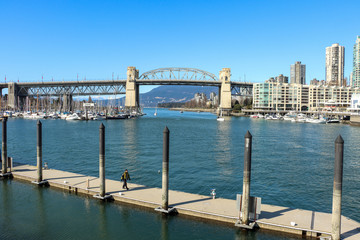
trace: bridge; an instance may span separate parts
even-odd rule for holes
[[[201,70],[193,68],[161,68],[142,73],[139,77],[139,70],[134,67],[128,67],[127,72],[127,79],[119,80],[96,80],[76,81],[34,82],[18,83],[14,82],[6,83],[0,83],[0,91],[6,87],[8,90],[8,106],[11,108],[24,105],[26,97],[32,97],[37,98],[47,96],[57,96],[62,97],[92,95],[102,95],[125,94],[125,107],[135,109],[139,108],[139,89],[141,85],[182,85],[205,86],[214,86],[219,88],[219,96],[220,108],[225,109],[231,109],[231,95],[252,96],[252,83],[230,81],[231,77],[231,73],[230,68],[223,68],[219,74],[219,78],[214,74]]]

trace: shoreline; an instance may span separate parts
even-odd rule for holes
[[[216,109],[212,109],[200,108],[165,108],[163,109],[167,109],[171,111],[176,111],[193,112],[208,112],[216,114]]]

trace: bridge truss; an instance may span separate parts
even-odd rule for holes
[[[126,80],[105,80],[101,81],[82,81],[60,82],[47,82],[29,83],[25,83],[17,84],[18,88],[18,96],[54,96],[71,95],[75,96],[94,95],[106,95],[121,94],[125,94],[126,86]]]
[[[238,82],[231,82],[231,89],[232,95],[241,96],[252,97],[253,91],[253,85],[252,83]]]
[[[219,81],[217,77],[213,74],[205,71],[193,68],[161,68],[153,70],[143,73],[139,78],[139,80],[152,80],[157,81],[155,80],[182,81]]]

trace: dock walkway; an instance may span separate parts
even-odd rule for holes
[[[260,228],[265,229],[302,235],[312,237],[326,237],[331,235],[331,214],[298,209],[262,204],[261,207],[261,213],[257,223]],[[187,215],[229,223],[235,224],[238,217],[238,212],[236,206],[236,200],[226,199],[221,198],[213,199],[209,196],[188,193],[170,190],[169,193],[169,205],[176,208],[179,214]],[[106,192],[112,195],[115,201],[128,203],[151,208],[155,208],[161,206],[161,188],[154,188],[132,183],[128,183],[129,190],[127,191],[122,189],[122,183],[118,181],[106,179]],[[50,186],[64,189],[79,193],[90,195],[98,194],[100,190],[100,181],[98,177],[84,175],[52,169],[43,170],[43,179],[48,181]],[[353,240],[360,239],[360,223],[343,216],[341,222],[342,239]],[[36,167],[29,165],[21,165],[13,168],[12,173],[14,178],[29,181],[35,181],[37,174]],[[89,179],[89,188],[87,188],[87,179]],[[296,222],[295,226],[291,226],[291,222]]]

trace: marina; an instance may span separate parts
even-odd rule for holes
[[[255,145],[254,146],[254,170],[252,188],[253,195],[262,197],[262,204],[263,202],[262,212],[264,213],[268,211],[265,206],[284,206],[277,209],[292,209],[288,211],[294,214],[298,211],[306,213],[304,216],[305,219],[309,219],[307,214],[315,212],[316,217],[318,212],[323,212],[324,216],[330,216],[331,214],[327,213],[326,205],[331,206],[330,202],[331,198],[330,194],[331,190],[324,196],[321,189],[324,189],[324,185],[319,188],[324,182],[324,178],[319,176],[317,181],[323,182],[317,187],[314,185],[318,184],[314,178],[306,189],[312,188],[314,190],[318,188],[317,194],[310,194],[314,191],[300,193],[298,192],[301,188],[290,190],[294,192],[292,193],[285,190],[277,191],[287,185],[281,185],[277,187],[269,185],[268,184],[274,181],[269,171],[266,175],[264,171],[262,175],[266,176],[267,181],[259,179],[258,171],[260,166],[258,161],[262,158],[259,151],[259,144],[265,144],[261,139],[269,139],[266,134],[271,134],[271,132],[268,133],[261,131],[264,135],[260,137],[258,128],[262,126],[264,127],[269,124],[271,124],[271,129],[275,130],[279,128],[285,128],[291,125],[296,127],[295,128],[302,128],[306,137],[307,130],[311,132],[314,131],[304,126],[311,126],[305,123],[301,123],[294,125],[290,122],[286,121],[255,121],[250,118],[230,118],[221,123],[217,123],[215,115],[207,113],[184,113],[169,111],[162,109],[158,109],[158,115],[155,117],[152,113],[155,111],[152,109],[146,109],[147,113],[144,117],[130,120],[132,121],[107,122],[105,123],[109,129],[107,143],[109,144],[107,154],[108,163],[107,164],[107,177],[109,177],[108,181],[115,181],[114,185],[117,185],[113,190],[107,189],[106,192],[114,194],[114,198],[121,196],[126,196],[126,191],[123,195],[119,195],[121,184],[118,180],[116,168],[112,167],[118,165],[117,159],[122,159],[126,163],[120,164],[130,169],[132,176],[136,176],[135,178],[137,183],[141,183],[139,188],[150,189],[158,189],[150,191],[161,192],[159,185],[160,176],[155,173],[160,166],[147,165],[157,158],[156,156],[159,156],[160,152],[155,153],[155,158],[147,154],[143,155],[137,155],[142,152],[140,149],[136,150],[139,146],[146,149],[151,149],[146,146],[145,142],[151,139],[152,144],[160,144],[158,137],[150,137],[145,130],[152,132],[156,129],[161,132],[162,123],[165,122],[172,127],[169,129],[175,129],[179,127],[178,123],[182,125],[192,124],[196,128],[202,128],[199,126],[210,129],[214,128],[218,128],[219,133],[228,135],[229,133],[227,129],[232,128],[233,130],[247,126],[254,134]],[[96,177],[97,173],[96,166],[96,155],[98,155],[96,146],[92,146],[91,139],[95,139],[91,135],[91,129],[98,129],[98,122],[94,121],[86,122],[74,122],[72,125],[69,121],[53,120],[44,120],[44,136],[47,140],[44,146],[44,159],[53,171],[65,172],[75,177],[80,174],[78,181],[72,183],[72,178],[67,179],[63,179],[63,175],[60,174],[57,178],[62,181],[51,182],[55,187],[57,183],[65,186],[57,186],[63,189],[67,189],[71,187],[71,192],[75,191],[76,188],[79,187],[76,191],[81,192],[82,184],[86,184],[86,178],[95,179],[90,181],[90,187],[95,187],[92,189],[98,189],[98,184],[96,184]],[[238,183],[232,181],[237,178],[231,177],[227,178],[225,186],[223,182],[216,179],[220,176],[223,180],[222,174],[216,174],[217,170],[225,170],[229,164],[236,168],[241,167],[241,163],[239,166],[235,167],[237,164],[233,165],[231,156],[229,159],[230,161],[218,169],[215,168],[206,170],[206,175],[202,174],[200,178],[194,171],[205,171],[203,170],[198,170],[198,167],[185,159],[179,161],[183,155],[180,154],[179,149],[176,147],[171,150],[170,159],[171,164],[170,171],[170,188],[171,190],[175,188],[175,192],[179,192],[179,194],[189,195],[196,194],[189,201],[196,200],[197,198],[206,200],[198,202],[199,204],[207,206],[212,200],[219,201],[218,199],[226,199],[231,202],[232,209],[235,209],[235,213],[229,214],[222,214],[225,216],[230,216],[227,221],[223,219],[221,222],[228,222],[230,218],[234,222],[237,216],[235,196],[235,192],[241,192],[241,190],[233,190],[235,185],[241,186],[239,178]],[[61,158],[58,153],[51,148],[51,155],[49,155],[49,147],[52,143],[54,138],[59,145],[58,139],[59,135],[57,132],[56,128],[60,131],[64,131],[61,129],[69,129],[66,131],[72,131],[76,136],[76,131],[82,131],[85,135],[75,141],[81,143],[78,147],[82,146],[81,142],[85,139],[90,140],[83,143],[90,144],[87,148],[86,155],[84,155],[85,151],[80,151],[83,157],[81,158],[75,158],[70,154],[65,158]],[[14,168],[14,177],[24,179],[29,175],[28,181],[36,172],[32,166],[33,161],[29,161],[28,157],[19,155],[20,152],[16,152],[14,145],[15,138],[10,138],[9,151],[9,156],[11,156],[17,161],[21,160],[22,164],[18,168],[24,167],[29,170],[16,170],[17,167]],[[297,219],[288,221],[288,218],[284,218],[283,226],[291,227],[287,231],[293,227],[297,227],[291,225],[293,221],[298,226],[297,233],[298,235],[301,228],[301,236],[304,230],[308,236],[313,236],[321,234],[324,236],[330,230],[326,230],[329,226],[323,228],[309,227],[309,221],[307,220],[302,223],[302,221]],[[351,186],[351,191],[347,190],[350,186],[346,184],[344,186],[344,216],[353,216],[356,220],[358,217],[357,212],[349,211],[349,206],[353,205],[356,210],[356,202],[348,203],[349,197],[356,195],[358,191],[356,185]],[[356,128],[346,125],[330,125],[325,127],[327,133],[331,135],[334,130],[345,136],[345,141],[348,141],[350,136],[357,133]],[[34,129],[35,122],[24,119],[9,119],[9,131],[13,134],[18,124],[22,124],[25,130],[32,125]],[[346,150],[345,155],[345,167],[345,182],[351,172],[356,169],[356,158],[350,157],[353,155],[348,155]],[[161,199],[161,195],[153,199],[152,198],[142,197],[138,199],[134,197],[135,200],[140,200],[152,203],[154,205],[147,206],[151,208],[158,204]],[[175,131],[173,131],[174,135],[172,147],[181,144],[185,144],[178,141],[184,138]],[[202,157],[197,157],[197,163],[204,167],[209,164],[209,161],[203,161],[207,158]],[[190,171],[180,171],[182,164],[178,165],[182,161],[186,161]],[[210,193],[211,187],[216,188],[217,195],[217,199],[211,199]],[[296,182],[294,182],[297,176],[293,173],[291,175],[289,187],[296,186]],[[172,191],[170,191],[170,206],[176,206],[182,209],[178,202],[172,202]],[[24,146],[25,151],[27,148],[30,156],[34,150],[32,146]],[[134,126],[145,133],[139,135],[132,131],[134,130]],[[216,151],[208,154],[210,154],[208,158],[211,159],[211,155],[221,157],[216,152],[220,150],[213,149]],[[288,171],[285,167],[284,172],[280,174],[279,178],[283,178]],[[262,156],[269,161],[275,156],[270,155]],[[326,181],[331,187],[331,173]],[[349,164],[355,164],[355,169],[349,170]],[[185,213],[180,210],[179,215],[190,214],[188,215],[194,216],[194,214]],[[321,200],[325,204],[317,205],[314,202]],[[305,210],[296,210],[301,203]],[[25,142],[31,142],[32,135],[24,136],[26,138],[31,137]],[[131,185],[129,184],[130,190],[138,187],[138,185]],[[122,146],[122,154],[117,151],[118,146]],[[49,170],[44,170],[44,178],[50,179],[54,177],[46,177],[46,172]],[[189,181],[184,185],[184,179],[188,179],[194,184],[189,184]],[[277,196],[271,197],[270,193],[275,191]],[[226,137],[230,139],[238,135],[229,135]],[[199,152],[199,147],[197,142],[194,142],[195,146]],[[126,145],[131,145],[130,151],[126,150]],[[138,164],[135,165],[132,163],[134,159],[137,159]],[[151,171],[153,171],[157,176],[155,181]],[[221,211],[225,211],[219,208],[219,212],[215,212],[215,214],[220,215]],[[139,195],[149,195],[149,192],[143,192]],[[317,156],[316,152],[312,152],[311,157]],[[141,173],[145,169],[149,169],[148,173]],[[267,186],[271,191],[267,193],[266,188],[262,187]],[[93,159],[91,164],[85,159]],[[63,143],[67,142],[71,144],[72,140],[67,140]],[[259,223],[260,225],[262,221],[260,220],[262,216],[260,214]],[[308,138],[304,139],[309,143],[311,143]],[[133,154],[134,150],[135,150],[135,155],[128,156],[129,154]],[[221,134],[215,138],[217,139],[221,138]],[[134,142],[134,137],[140,139]],[[145,137],[144,140],[140,140],[141,136]],[[321,170],[317,175],[322,176]],[[78,151],[75,147],[74,149],[69,151]],[[60,161],[53,161],[56,159],[63,159]],[[89,130],[80,130],[84,127]],[[119,131],[127,134],[124,135],[119,133]],[[294,140],[288,139],[293,144]],[[330,153],[329,158],[334,157]],[[233,163],[242,161],[233,159],[236,161]],[[356,229],[350,233],[356,233]],[[349,132],[351,127],[354,131]],[[298,170],[303,171],[301,166]],[[215,175],[209,172],[214,171]],[[282,199],[288,202],[281,202]],[[51,131],[51,135],[46,134]],[[308,203],[310,205],[304,205],[304,203]],[[293,162],[296,158],[292,157]],[[306,157],[303,161],[307,162]],[[292,198],[290,202],[286,199],[289,199]],[[316,131],[322,131],[320,128]],[[301,144],[301,141],[295,141],[297,142]],[[351,151],[353,152],[352,148],[349,146]],[[284,160],[279,159],[281,163]],[[63,170],[54,170],[56,169],[65,169]],[[107,183],[108,187],[112,185]],[[75,132],[72,128],[77,129]],[[223,155],[224,151],[220,151]],[[196,180],[192,179],[196,176]],[[93,192],[88,196],[92,196]],[[285,195],[289,193],[289,197]],[[135,144],[137,141],[139,145]],[[239,156],[235,158],[242,158]],[[182,120],[179,122],[179,118]],[[121,142],[125,140],[123,144]],[[207,184],[211,182],[211,185]],[[199,211],[199,209],[193,209]],[[278,218],[275,222],[279,220]]]
[[[1,143],[0,156],[0,240],[24,239],[28,240],[139,239],[181,240],[185,239],[258,240],[360,240],[360,36],[356,26],[360,2],[272,1],[114,1],[99,2],[90,0],[85,2],[70,1],[52,2],[4,1],[0,4],[3,39],[1,37],[0,100]]]

